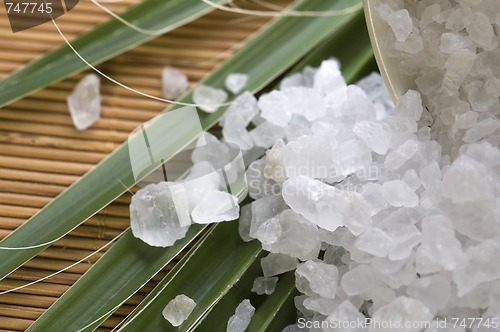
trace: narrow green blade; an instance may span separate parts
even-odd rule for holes
[[[136,310],[137,314],[122,327],[121,331],[192,331],[200,322],[227,293],[234,290],[234,285],[240,282],[244,275],[249,273],[258,275],[260,268],[260,259],[262,255],[261,245],[257,242],[245,243],[238,237],[237,222],[218,224],[208,237],[203,241],[165,277],[157,287],[153,290]],[[185,322],[177,329],[164,319],[161,313],[166,304],[180,294],[186,295],[194,300],[197,304],[194,310]],[[247,282],[242,289],[248,291],[252,284]],[[220,331],[216,328],[206,329],[206,331]],[[246,281],[253,282],[253,278]],[[199,331],[205,331],[201,327]]]
[[[66,44],[60,47],[31,62],[19,70],[11,74],[0,82],[0,108],[10,103],[47,86],[89,68]],[[156,37],[155,35],[141,33],[127,26],[116,19],[112,19],[83,34],[71,43],[84,59],[94,65],[101,63]],[[200,0],[145,0],[121,15],[124,19],[145,30],[152,31],[170,31],[199,17],[214,9]],[[215,0],[214,3],[224,3],[228,0]]]
[[[0,247],[30,247],[24,250],[0,250],[0,280],[45,248],[45,244],[63,236],[102,209],[135,183],[129,157],[128,146],[124,144],[116,150],[79,180],[57,197],[37,214],[0,242]],[[253,91],[259,90],[289,68],[336,29],[340,29],[361,11],[361,0],[347,0],[340,5],[335,1],[319,1],[313,0],[302,2],[295,6],[295,10],[315,11],[323,11],[336,9],[351,5],[359,7],[358,11],[344,16],[320,18],[288,17],[278,18],[264,29],[249,43],[207,77],[203,83],[216,87],[223,87],[225,77],[232,72],[250,73],[248,88]],[[162,147],[161,155],[173,155],[196,137],[195,133],[183,132],[184,138],[174,142],[169,142]],[[220,119],[225,109],[221,110],[210,114],[200,112],[199,116],[203,129],[207,129]],[[191,102],[191,92],[181,100],[185,102]],[[151,128],[161,126],[153,120]]]

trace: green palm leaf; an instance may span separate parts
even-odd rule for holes
[[[207,326],[216,331],[217,323],[225,326],[227,319],[232,313],[225,309],[230,303],[233,310],[242,299],[252,297],[252,304],[263,304],[257,310],[255,318],[260,324],[254,323],[250,326],[252,331],[264,331],[259,326],[268,326],[270,330],[278,330],[291,322],[295,314],[293,303],[294,289],[293,275],[285,277],[280,281],[275,294],[265,299],[253,300],[255,294],[250,293],[251,283],[260,273],[260,267],[256,263],[244,265],[249,269],[243,272],[239,264],[237,272],[232,265],[219,266],[222,257],[227,261],[238,262],[243,254],[256,258],[255,243],[244,244],[236,238],[236,227],[223,224],[209,233],[212,237],[221,236],[226,238],[220,242],[229,241],[231,245],[217,246],[210,245],[208,240],[201,241],[193,251],[199,254],[189,256],[172,271],[165,278],[140,306],[125,329],[129,330],[147,323],[153,332],[158,325],[167,330],[169,325],[161,316],[161,311],[169,299],[180,293],[193,294],[193,285],[200,283],[197,273],[193,273],[194,267],[214,269],[203,273],[204,278],[210,278],[210,284],[196,287],[197,303],[202,297],[205,301],[184,328],[198,326],[200,330]],[[112,248],[59,300],[33,326],[33,330],[39,330],[43,327],[64,322],[61,318],[79,312],[88,322],[107,315],[110,311],[129,297],[154,275],[162,266],[168,264],[182,247],[177,245],[156,256],[147,256],[148,263],[155,267],[143,272],[144,258],[136,254],[133,248],[144,245],[139,241],[128,234]],[[298,70],[309,64],[316,65],[324,58],[334,55],[344,63],[343,72],[350,83],[358,78],[361,73],[374,69],[373,55],[364,24],[363,15],[359,12],[350,22],[335,29],[328,41],[323,43],[293,68]],[[83,306],[92,306],[92,311],[81,312],[70,305],[77,301]],[[192,240],[198,233],[197,232],[189,233],[182,243]],[[347,40],[352,40],[350,48],[341,47]],[[86,317],[88,312],[94,313],[91,317]],[[156,252],[158,248],[151,248],[151,252]],[[228,286],[220,293],[223,285]],[[233,290],[226,291],[234,284]],[[205,262],[215,262],[211,266]],[[111,283],[116,287],[110,288]],[[239,281],[235,283],[241,274]]]
[[[88,68],[86,64],[66,44],[37,59],[0,81],[0,108],[27,95]],[[132,29],[116,19],[111,19],[92,30],[78,37],[72,44],[85,60],[94,65],[101,63],[154,38],[154,34],[145,34]],[[145,0],[121,15],[122,18],[145,30],[152,31],[170,31],[199,17],[212,10],[212,7],[199,0]],[[214,3],[224,3],[228,0],[215,0]]]
[[[124,144],[56,198],[38,213],[0,242],[0,247],[26,247],[26,250],[0,250],[0,280],[45,248],[47,244],[63,236],[102,209],[135,183],[129,159],[128,145]],[[320,18],[282,17],[275,20],[258,34],[255,38],[205,79],[203,83],[216,87],[223,87],[225,78],[229,73],[236,72],[251,73],[248,85],[249,90],[257,91],[276,78],[334,31],[345,25],[361,11],[361,0],[348,0],[342,4],[341,9],[348,5],[359,6],[359,11],[344,16]],[[162,146],[161,155],[174,155],[196,137],[195,133],[181,132],[183,136]],[[338,2],[312,0],[299,3],[294,9],[298,10],[321,11],[338,9]],[[201,112],[199,116],[203,129],[209,128],[220,119],[224,111],[223,109],[209,115]],[[193,93],[188,93],[181,101],[191,103]],[[161,125],[153,120],[150,128],[156,128]]]

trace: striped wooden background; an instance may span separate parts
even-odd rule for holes
[[[0,238],[4,237],[30,217],[125,140],[132,129],[164,109],[165,104],[134,94],[102,78],[102,119],[87,131],[75,131],[68,113],[66,98],[83,73],[27,97],[0,110]],[[269,19],[258,17],[247,17],[225,12],[217,11],[103,64],[99,68],[115,79],[148,94],[160,96],[162,66],[170,65],[178,68],[188,75],[191,86],[201,78]],[[130,194],[126,194],[92,218],[0,282],[0,292],[38,279],[63,268],[88,255],[128,227]],[[44,281],[15,292],[0,295],[0,331],[23,331],[88,269],[102,254],[98,254],[91,259]],[[4,6],[0,6],[0,78],[63,42],[51,22],[33,29],[13,34],[8,24]],[[110,17],[88,0],[82,0],[75,9],[57,20],[63,32],[70,39]],[[168,266],[136,294],[102,325],[101,330],[109,330],[118,324],[146,295],[172,266]],[[117,3],[104,3],[115,12],[120,12],[137,0],[125,0]],[[238,4],[251,8],[263,8],[247,0]],[[285,5],[289,0],[279,0],[272,4]]]

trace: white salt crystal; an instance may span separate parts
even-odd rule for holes
[[[282,139],[278,139],[271,149],[266,152],[266,161],[264,171],[264,176],[273,180],[277,182],[281,183],[287,179],[285,169],[283,162],[283,158],[286,145]]]
[[[397,224],[386,228],[385,230],[389,236],[391,236],[393,240],[389,253],[388,258],[391,260],[403,260],[407,259],[411,256],[413,252],[413,248],[418,245],[421,241],[421,234],[419,230],[413,225],[407,225]]]
[[[397,41],[394,43],[394,47],[398,50],[411,54],[415,54],[420,52],[424,49],[423,41],[422,37],[419,34],[412,32],[406,39],[404,42]]]
[[[235,311],[235,314],[229,318],[227,326],[226,332],[244,332],[248,327],[255,312],[255,308],[253,307],[248,299],[244,299],[238,306]]]
[[[384,163],[387,169],[393,171],[399,169],[407,163],[411,159],[415,157],[419,151],[420,145],[418,141],[414,140],[408,140],[396,149],[390,152],[387,156]]]
[[[453,272],[453,278],[457,286],[458,292],[458,296],[461,297],[471,291],[478,285],[485,282],[500,279],[500,244],[497,238],[493,240],[487,240],[477,245],[469,247],[466,251],[465,254]]]
[[[286,180],[283,185],[283,198],[291,208],[301,214],[312,223],[326,230],[333,231],[343,225],[347,225],[354,232],[358,234],[371,223],[370,208],[367,203],[359,193],[336,189],[320,181],[301,176],[293,179]]]
[[[295,269],[299,263],[297,258],[285,254],[273,253],[269,253],[267,256],[261,259],[261,266],[265,277],[269,277],[278,275]]]
[[[492,134],[500,129],[500,122],[498,119],[491,117],[492,118],[487,118],[478,122],[467,130],[463,138],[463,141],[469,143],[473,143],[478,141],[491,134]]]
[[[312,134],[311,123],[302,116],[297,115],[293,115],[291,120],[287,127],[285,127],[286,139],[289,142],[293,141],[302,136]]]
[[[251,203],[252,211],[252,223],[250,227],[249,235],[254,238],[256,237],[255,233],[262,224],[265,221],[274,217],[280,213],[288,207],[284,201],[281,196],[265,196],[258,199]]]
[[[157,184],[151,184],[139,190],[136,194],[132,196],[130,207],[131,228],[134,236],[153,246],[165,247],[173,245],[176,241],[184,237],[189,227],[190,222],[187,197],[185,192],[181,186],[166,182],[161,182]]]
[[[331,59],[327,60],[324,60],[316,72],[314,76],[314,88],[322,91],[324,95],[337,92],[342,91],[346,89],[346,84],[344,79],[341,73],[340,68],[339,62],[335,59]]]
[[[277,140],[284,137],[285,135],[284,129],[269,122],[265,122],[250,131],[250,135],[256,146],[267,148],[271,147],[275,142]]]
[[[185,295],[180,294],[170,301],[164,309],[162,313],[164,318],[170,322],[174,327],[180,326],[189,316],[194,309],[196,304],[192,299]]]
[[[226,125],[227,118],[233,117],[238,118],[230,122],[237,123],[242,125],[246,127],[255,116],[259,113],[259,109],[258,105],[257,100],[254,95],[249,92],[245,92],[236,98],[231,104],[228,108],[224,115],[223,121],[223,125]]]
[[[341,329],[337,328],[323,328],[323,331],[328,332],[342,331],[356,332],[361,332],[367,330],[360,325],[362,324],[357,324],[357,322],[365,322],[365,317],[351,302],[346,300],[336,307],[334,311],[327,317],[325,321],[330,322],[335,322],[341,326]]]
[[[397,207],[405,206],[406,207],[416,207],[419,203],[419,198],[414,192],[404,181],[398,180],[386,181],[382,186],[382,192],[385,198],[386,198],[390,205]]]
[[[265,158],[263,158],[252,162],[248,167],[246,174],[248,186],[249,193],[250,197],[255,199],[263,197],[263,196],[278,195],[281,193],[281,186],[275,181],[265,176],[266,162]]]
[[[417,249],[420,253],[419,257],[423,258],[427,258],[426,261],[421,261],[417,256],[417,267],[421,266],[424,270],[426,265],[440,264],[445,270],[453,270],[461,260],[462,254],[461,243],[456,239],[453,227],[449,219],[443,216],[437,215],[435,216],[429,216],[424,218],[421,225],[422,229],[422,245]]]
[[[225,85],[226,89],[227,89],[234,94],[236,94],[243,90],[246,86],[248,81],[248,75],[240,73],[231,73],[226,77],[225,81]]]
[[[353,139],[342,142],[333,152],[333,174],[328,178],[340,180],[349,175],[357,172],[363,170],[366,166],[371,164],[372,160],[372,154],[370,148],[362,141],[356,139]]]
[[[189,85],[187,76],[177,69],[169,66],[164,66],[162,73],[162,94],[164,98],[171,100],[175,100],[183,93],[188,89]]]
[[[441,176],[441,171],[438,163],[437,162],[433,162],[428,165],[424,167],[420,170],[420,179],[421,177],[423,187],[428,190],[436,186],[440,183],[442,175]]]
[[[498,91],[495,82],[492,80],[483,80],[479,79],[465,84],[463,88],[470,104],[473,110],[477,112],[490,112],[494,110],[498,105]]]
[[[312,121],[326,115],[326,106],[325,101],[319,90],[311,88],[299,87],[291,87],[289,88],[284,88],[283,91],[288,100],[288,110],[292,113],[304,116],[307,120]],[[287,119],[289,120],[289,116],[283,115]],[[284,112],[280,112],[281,115]]]
[[[391,28],[395,35],[397,40],[401,42],[404,42],[413,30],[413,23],[408,11],[408,10],[405,9],[394,12],[387,17],[387,22]]]
[[[278,277],[257,277],[254,281],[251,291],[254,292],[259,295],[263,295],[264,294],[269,295],[273,293],[275,289],[276,285],[278,281]]]
[[[238,222],[239,222],[239,234],[243,241],[248,242],[254,239],[249,235],[252,219],[252,213],[251,204],[247,204],[241,208],[241,215]]]
[[[318,256],[321,244],[317,228],[302,217],[291,210],[285,210],[275,217],[268,220],[261,224],[255,235],[257,239],[262,242],[263,249],[274,253],[284,253],[302,260],[313,259]]]
[[[469,35],[471,39],[477,46],[486,50],[491,50],[497,48],[499,43],[497,39],[492,25],[488,17],[482,12],[478,11],[473,13],[469,15],[464,19],[465,25],[466,30]]]
[[[386,233],[382,230],[377,228],[367,228],[358,238],[355,243],[355,245],[358,249],[378,257],[386,257],[388,254],[392,244],[393,239]]]
[[[452,54],[455,52],[463,50],[468,50],[476,54],[476,48],[474,44],[466,34],[453,32],[447,32],[442,34],[440,41],[440,51],[443,53]]]
[[[342,289],[350,296],[362,294],[383,285],[383,282],[380,278],[379,274],[369,265],[362,264],[350,270],[342,276],[341,283]]]
[[[439,310],[444,309],[447,305],[451,295],[451,286],[450,282],[440,275],[434,275],[428,277],[417,279],[407,288],[406,293],[411,297],[422,302],[429,308],[431,312],[435,313]]]
[[[321,296],[321,297],[335,299],[338,282],[338,270],[336,266],[310,260],[308,260],[298,266],[295,272],[297,289],[305,294],[304,289],[310,289],[313,293]]]
[[[78,130],[83,130],[88,128],[100,119],[101,109],[100,84],[100,78],[95,74],[88,74],[78,83],[70,95],[67,99],[68,106],[73,123]]]
[[[421,185],[421,181],[417,173],[414,169],[409,169],[411,170],[406,171],[402,178],[402,179],[408,186],[412,191],[416,191],[420,186]]]
[[[476,53],[468,50],[460,50],[455,52],[449,56],[445,64],[446,73],[443,79],[442,87],[447,94],[451,95],[457,94],[459,89],[465,80],[474,63],[476,59]]]
[[[339,305],[339,299],[332,299],[314,296],[312,297],[307,297],[303,302],[304,307],[309,310],[318,313],[322,315],[328,315],[333,312],[335,308]]]
[[[454,125],[456,128],[463,129],[467,129],[473,126],[477,121],[478,117],[478,113],[476,112],[471,111],[467,111],[464,113],[456,114],[455,117],[455,121]]]
[[[353,132],[366,143],[367,146],[373,151],[381,155],[385,155],[389,149],[391,137],[391,133],[388,129],[384,124],[380,122],[370,121],[360,121],[355,124],[353,128]]]
[[[466,156],[459,156],[447,170],[443,177],[442,186],[442,192],[443,196],[448,198],[457,203],[462,203],[472,201],[476,201],[491,200],[495,197],[493,185],[485,175],[489,173],[485,166],[479,163],[473,159]]]
[[[313,178],[320,178],[324,179],[329,177],[330,170],[333,159],[333,149],[330,141],[327,136],[311,135],[306,135],[300,137],[286,145],[283,156],[283,162],[287,177],[292,178],[300,176],[307,176]]]
[[[370,294],[373,304],[369,312],[370,315],[373,316],[373,313],[381,307],[386,305],[391,302],[396,298],[396,294],[395,291],[387,286],[383,286],[376,288],[371,291]]]
[[[234,220],[239,217],[239,211],[238,198],[230,193],[222,191],[212,191],[205,195],[191,213],[194,223],[204,224]]]
[[[374,314],[372,318],[373,320],[373,325],[370,329],[370,331],[377,332],[386,332],[387,330],[384,324],[390,321],[393,322],[393,328],[391,328],[391,332],[419,332],[422,327],[414,322],[426,322],[431,320],[433,316],[427,307],[421,302],[417,300],[403,296],[400,296],[388,304],[378,309]]]
[[[204,85],[200,85],[194,90],[193,97],[193,102],[202,110],[209,113],[212,113],[218,110],[221,105],[224,104],[227,99],[227,93],[223,90]]]
[[[361,193],[363,197],[371,208],[371,214],[372,216],[376,214],[382,210],[387,206],[387,201],[382,194],[382,189],[381,185],[376,183],[369,182],[365,184]]]
[[[466,11],[462,8],[459,6],[455,6],[452,10],[450,14],[446,20],[446,28],[455,31],[460,31],[464,29],[465,27],[464,19],[466,15]]]
[[[291,109],[290,101],[288,97],[284,92],[275,90],[269,93],[263,95],[259,98],[258,105],[262,112],[262,117],[270,122],[275,125],[282,127],[286,126],[289,122],[292,116]]]
[[[398,116],[404,117],[409,119],[413,121],[418,121],[421,117],[423,112],[422,101],[420,93],[414,90],[409,90],[402,96],[398,100],[396,104],[396,108],[395,112],[396,112]]]
[[[227,121],[225,126],[222,129],[222,134],[226,142],[232,143],[237,145],[243,150],[248,150],[250,149],[255,145],[249,133],[245,127],[230,123],[230,121]]]

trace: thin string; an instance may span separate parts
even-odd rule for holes
[[[215,3],[210,0],[200,0],[205,3],[219,10],[235,13],[254,16],[275,17],[291,16],[294,17],[329,17],[340,16],[352,13],[362,8],[363,4],[361,3],[343,9],[324,11],[319,12],[317,11],[295,11],[291,10],[275,11],[266,11],[254,10],[239,8],[233,8]]]
[[[4,291],[0,292],[0,295],[2,295],[22,289],[30,286],[57,275],[83,262],[100,252],[114,242],[124,234],[129,228],[127,228],[100,248],[81,259],[74,263],[58,271],[39,279],[23,285]]]

